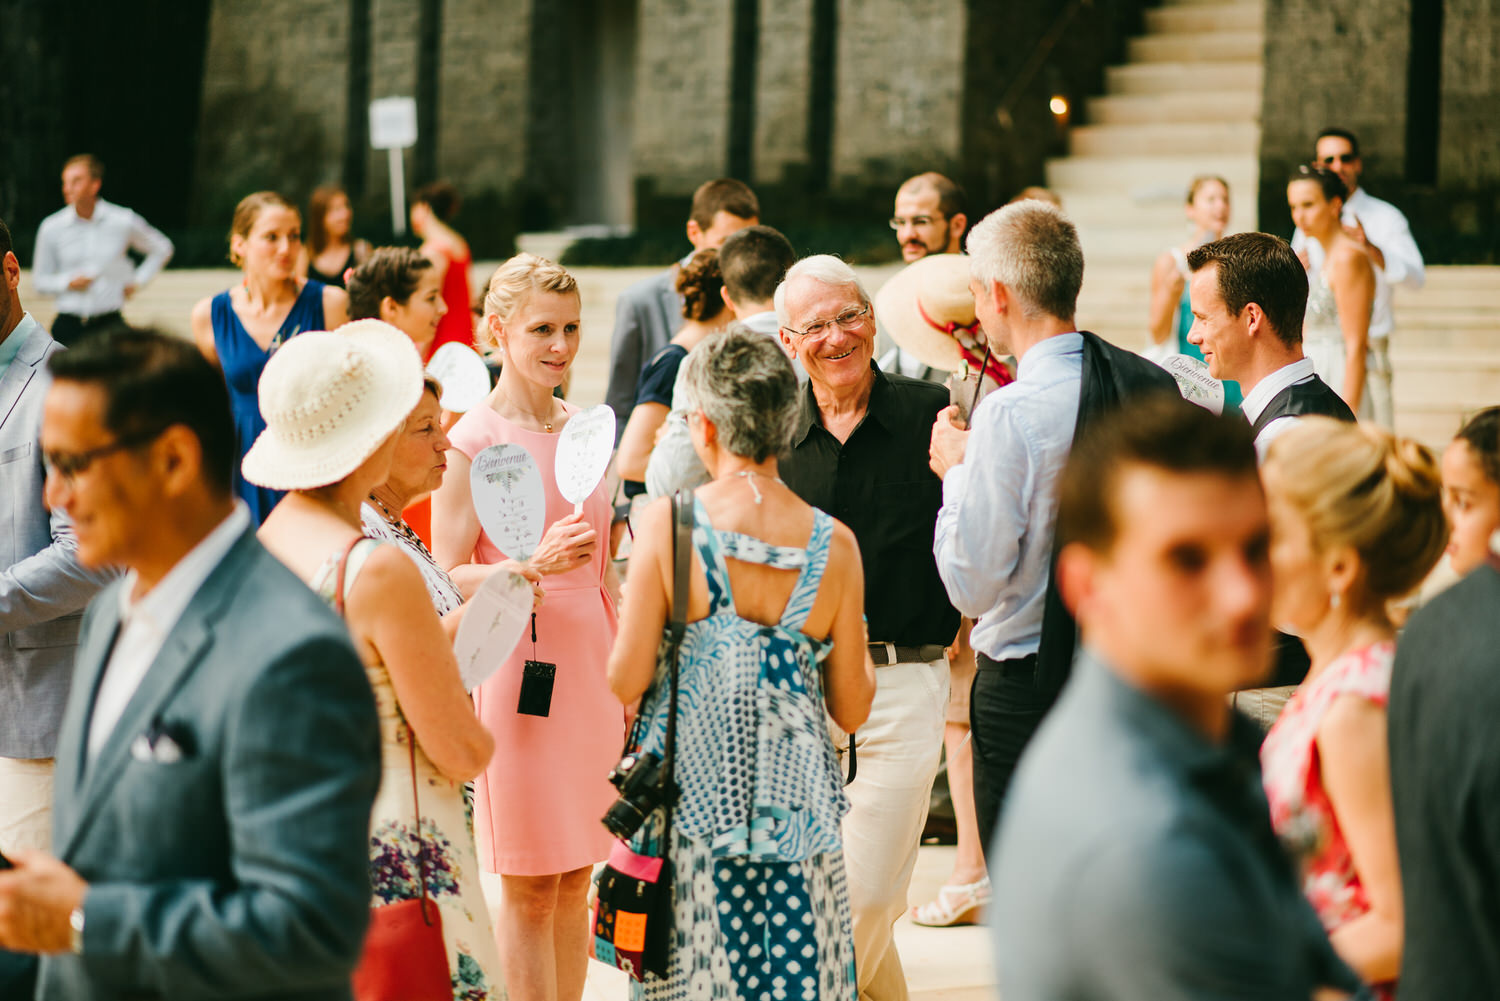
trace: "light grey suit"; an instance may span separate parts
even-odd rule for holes
[[[605,399],[617,416],[617,444],[634,406],[639,378],[644,364],[665,346],[685,322],[682,297],[676,292],[675,283],[681,266],[680,262],[660,273],[632,284],[622,291],[617,301],[616,320],[610,347],[610,370]]]
[[[83,953],[42,957],[38,1001],[115,1001],[119,999],[278,999],[282,1001],[347,1001],[371,903],[368,844],[371,810],[380,779],[380,739],[373,693],[343,623],[246,530],[195,594],[94,760],[87,762],[88,729],[96,694],[119,623],[121,581],[102,591],[85,616],[75,680],[58,744],[54,833],[55,853],[91,884],[84,902]],[[143,736],[166,733],[182,748],[181,760],[165,761],[140,751]]]
[[[19,351],[0,379],[0,637],[0,757],[23,759],[52,758],[67,696],[82,609],[111,574],[91,574],[77,565],[72,528],[60,511],[49,514],[43,500],[44,473],[38,439],[44,398],[49,382],[45,361],[62,347],[27,313],[9,336],[20,340]]]

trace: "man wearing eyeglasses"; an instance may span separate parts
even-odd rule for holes
[[[944,590],[931,547],[942,487],[927,465],[928,429],[949,396],[939,385],[884,372],[872,364],[875,330],[870,298],[847,263],[822,254],[794,263],[773,296],[782,339],[809,374],[792,435],[792,449],[779,466],[786,484],[804,500],[832,515],[851,528],[859,544],[865,579],[865,612],[877,686],[869,718],[853,739],[855,779],[845,788],[851,805],[842,828],[860,997],[877,1001],[904,1001],[909,992],[891,929],[904,910],[943,740],[950,674],[944,649],[955,637],[960,621]],[[836,732],[842,755],[849,742]]]
[[[1396,284],[1419,290],[1425,282],[1424,262],[1403,213],[1393,205],[1369,194],[1359,184],[1363,168],[1358,139],[1352,132],[1341,128],[1324,128],[1315,142],[1315,163],[1336,172],[1350,192],[1341,214],[1345,232],[1364,247],[1376,268],[1376,291],[1370,322],[1366,388],[1375,421],[1388,429],[1393,427],[1392,372],[1389,357],[1389,338],[1394,326],[1392,290]],[[1293,234],[1292,247],[1314,275],[1322,268],[1322,247],[1315,241],[1309,241],[1300,228]]]
[[[908,178],[897,190],[893,217],[888,221],[900,244],[903,260],[908,264],[932,254],[960,253],[967,224],[966,197],[962,188],[944,175],[930,171]],[[882,370],[940,383],[947,379],[948,373],[933,369],[897,346],[882,332],[879,337],[877,363]]]
[[[72,526],[60,511],[49,512],[43,500],[44,470],[37,442],[47,384],[46,360],[62,347],[24,310],[17,292],[21,272],[8,229],[0,220],[0,672],[0,853],[49,847],[51,835],[53,759],[63,707],[67,697],[82,610],[110,574],[92,574],[79,567]]]

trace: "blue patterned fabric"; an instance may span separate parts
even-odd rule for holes
[[[852,1001],[857,996],[852,934],[839,824],[848,807],[824,712],[820,667],[832,644],[802,634],[827,564],[833,519],[819,510],[806,549],[776,547],[747,536],[715,530],[698,502],[692,541],[704,567],[710,598],[709,615],[688,625],[680,654],[675,776],[681,794],[673,813],[672,852],[674,919],[667,977],[631,984],[631,997],[656,1001],[735,1001],[766,998]],[[725,561],[729,558],[799,572],[793,591],[777,625],[766,626],[737,616]],[[642,749],[663,754],[668,703],[667,664],[659,657],[657,676],[643,701],[635,735]],[[664,832],[659,812],[646,823],[631,845],[645,854],[659,855]]]
[[[821,666],[832,644],[802,634],[826,567],[833,520],[817,510],[807,549],[776,547],[750,537],[714,530],[698,503],[692,540],[705,568],[710,598],[710,615],[688,625],[679,656],[679,703],[676,778],[682,793],[674,813],[674,825],[687,837],[706,844],[715,857],[749,856],[773,861],[796,861],[841,848],[839,821],[848,808],[824,713]],[[779,622],[772,627],[736,615],[725,557],[801,572]],[[642,749],[663,755],[666,729],[667,678],[664,659],[643,703],[636,736]]]

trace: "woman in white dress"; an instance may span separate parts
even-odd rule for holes
[[[1376,286],[1375,271],[1367,252],[1343,231],[1340,214],[1348,191],[1339,177],[1328,169],[1301,165],[1288,183],[1287,194],[1293,221],[1311,239],[1317,240],[1325,251],[1320,273],[1309,275],[1309,294],[1303,329],[1303,349],[1320,378],[1334,389],[1358,416],[1368,417],[1369,406],[1364,397],[1369,326]]]

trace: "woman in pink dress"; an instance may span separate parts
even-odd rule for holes
[[[1273,442],[1263,469],[1273,528],[1271,559],[1276,585],[1273,607],[1278,626],[1303,638],[1312,662],[1305,681],[1287,704],[1262,746],[1263,776],[1274,829],[1300,867],[1304,889],[1341,957],[1385,998],[1393,995],[1402,952],[1403,914],[1386,734],[1386,710],[1395,645],[1389,604],[1416,588],[1439,558],[1446,542],[1438,464],[1425,447],[1377,428],[1312,416]]]
[[[606,537],[612,511],[602,483],[576,514],[557,489],[554,469],[559,433],[578,409],[553,396],[579,350],[580,302],[575,280],[558,264],[524,253],[504,264],[492,278],[485,300],[485,327],[505,353],[501,377],[485,404],[467,413],[451,430],[450,470],[433,498],[434,556],[448,570],[470,563],[490,564],[510,557],[482,529],[470,492],[469,473],[474,456],[491,445],[511,442],[532,453],[546,485],[546,530],[528,564],[544,576],[545,600],[536,614],[536,646],[527,635],[507,662],[473,693],[478,713],[496,739],[496,755],[475,784],[475,831],[481,865],[502,875],[502,897],[497,932],[504,975],[512,1001],[577,1001],[584,988],[589,930],[585,905],[592,865],[606,857],[612,842],[600,820],[616,796],[606,777],[618,757],[623,739],[623,715],[608,686],[604,670],[616,631],[617,579],[599,539]],[[548,715],[518,713],[524,663],[531,659],[556,665]]]

